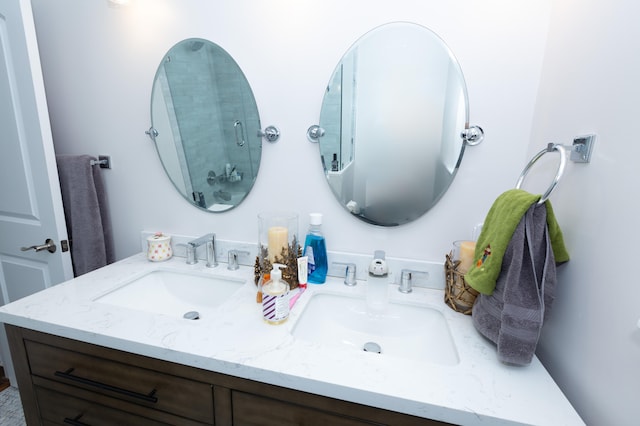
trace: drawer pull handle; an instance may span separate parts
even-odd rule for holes
[[[54,373],[55,376],[101,389],[138,399],[148,402],[157,403],[158,399],[155,395],[157,391],[154,389],[148,394],[144,394],[113,386],[96,381],[71,374],[75,369],[71,368],[64,372],[58,371]]]
[[[63,421],[63,423],[68,424],[74,426],[90,426],[87,424],[79,421],[83,414],[79,414],[79,415],[72,419],[70,418],[65,418]]]

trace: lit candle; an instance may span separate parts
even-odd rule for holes
[[[459,255],[460,263],[458,269],[462,274],[466,273],[473,263],[476,243],[473,241],[462,241],[460,244],[460,251]]]
[[[278,226],[274,226],[268,229],[268,249],[269,259],[271,263],[274,263],[276,256],[281,256],[283,249],[286,254],[288,251],[288,231],[286,227]],[[279,260],[284,261],[284,258]]]

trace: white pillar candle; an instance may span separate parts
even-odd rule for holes
[[[460,251],[459,255],[460,263],[457,269],[464,274],[469,270],[473,263],[476,243],[473,241],[462,241],[460,244]]]
[[[286,254],[288,251],[288,231],[286,227],[278,226],[273,226],[268,229],[268,253],[270,262],[274,264],[276,256],[281,256],[283,249]],[[279,259],[282,261],[284,259]]]

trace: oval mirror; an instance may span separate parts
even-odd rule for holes
[[[227,52],[219,46],[207,40],[194,38],[181,41],[172,47],[162,59],[154,79],[151,101],[151,114],[152,128],[147,132],[154,140],[159,157],[167,174],[180,194],[192,204],[204,210],[215,212],[226,211],[238,205],[250,191],[257,177],[261,157],[262,141],[258,131],[261,127],[256,103],[250,86],[239,66]]]
[[[396,226],[415,220],[436,204],[452,182],[462,157],[464,144],[461,134],[468,126],[467,92],[461,68],[444,42],[427,28],[412,23],[393,23],[381,26],[365,34],[345,54],[335,69],[326,89],[321,109],[319,142],[321,158],[329,185],[339,202],[361,220],[381,226]]]

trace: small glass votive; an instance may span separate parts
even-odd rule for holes
[[[445,268],[445,303],[455,311],[467,315],[471,315],[474,303],[479,293],[466,283],[464,276],[473,264],[475,248],[475,241],[458,240],[453,242],[453,247],[451,253],[446,255]]]
[[[460,261],[456,269],[464,275],[471,267],[473,265],[476,242],[474,241],[462,240],[458,240],[453,242],[452,259],[454,261]]]

